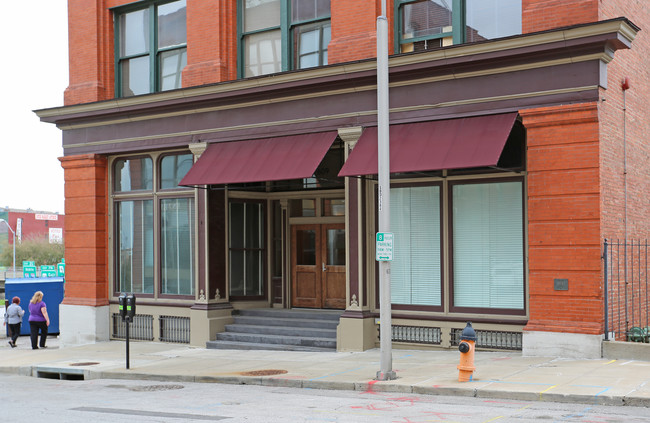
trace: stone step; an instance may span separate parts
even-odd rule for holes
[[[300,327],[309,328],[316,328],[336,330],[338,324],[338,320],[323,320],[315,319],[293,318],[264,316],[250,315],[234,315],[233,317],[236,324],[246,325],[263,326]]]
[[[275,319],[291,318],[292,319],[311,319],[323,321],[333,321],[338,322],[342,313],[340,310],[329,310],[285,309],[276,309],[269,308],[265,309],[247,309],[237,310],[233,315],[249,316],[271,317]]]
[[[288,336],[246,333],[222,332],[217,334],[217,340],[245,342],[264,344],[277,344],[312,347],[327,348],[336,349],[336,339],[332,339],[315,337]]]
[[[323,352],[331,352],[336,351],[331,348],[323,348],[294,345],[276,344],[264,344],[247,342],[243,342],[219,340],[220,341],[209,341],[205,344],[207,349],[222,349],[245,350],[264,350],[287,351]]]
[[[248,309],[233,311],[234,324],[226,325],[225,332],[216,334],[216,340],[207,342],[207,348],[234,349],[261,349],[303,351],[336,351],[336,331],[342,310],[280,309],[264,308],[266,309]]]
[[[316,338],[327,338],[336,339],[336,329],[328,329],[307,327],[258,325],[246,324],[231,324],[226,326],[226,332],[242,333],[261,334],[291,336],[309,337]]]

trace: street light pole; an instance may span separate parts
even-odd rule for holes
[[[16,268],[15,261],[16,255],[15,251],[16,239],[16,235],[14,231],[10,226],[8,222],[4,219],[0,219],[0,223],[4,222],[11,232],[12,232],[13,236],[13,273],[14,279],[16,276]]]
[[[388,41],[388,23],[386,15],[386,0],[381,0],[381,15],[377,19],[377,108],[378,130],[378,206],[379,232],[384,233],[390,232],[390,191],[389,128]],[[380,369],[377,373],[377,380],[391,380],[397,378],[392,368],[392,335],[390,282],[390,260],[379,260],[380,321]]]

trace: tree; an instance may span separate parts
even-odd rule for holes
[[[21,266],[23,261],[34,261],[37,266],[44,265],[56,265],[64,256],[64,244],[49,243],[48,239],[40,238],[32,238],[16,244],[16,256],[15,260],[17,268]],[[3,244],[0,248],[0,265],[10,267],[13,265],[13,249],[12,245],[3,242]]]

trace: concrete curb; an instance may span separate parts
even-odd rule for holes
[[[536,357],[530,358],[514,354],[487,353],[482,356],[480,377],[465,383],[457,383],[456,354],[443,352],[409,351],[395,358],[398,379],[387,381],[373,380],[378,361],[377,351],[350,354],[275,352],[263,353],[196,349],[156,343],[141,343],[132,357],[130,370],[125,369],[123,343],[105,343],[60,349],[55,339],[47,351],[19,350],[6,348],[0,350],[2,357],[0,373],[67,380],[96,379],[155,381],[171,383],[212,383],[348,391],[381,395],[385,397],[407,397],[412,394],[535,402],[552,402],[620,406],[650,407],[650,361],[598,360],[580,360]]]
[[[578,403],[596,405],[650,407],[650,398],[636,396],[567,394],[532,392],[518,392],[488,389],[473,386],[461,387],[421,386],[400,384],[393,381],[383,382],[355,382],[297,379],[268,376],[240,376],[236,375],[202,376],[182,375],[174,374],[166,375],[124,370],[93,370],[54,366],[13,366],[9,367],[0,367],[0,373],[37,377],[41,374],[83,375],[84,379],[145,380],[149,381],[172,382],[212,383],[308,389],[343,390],[362,392],[411,394],[481,398],[488,399],[502,399],[537,402]]]

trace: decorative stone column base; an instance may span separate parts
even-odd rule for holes
[[[353,351],[358,352],[368,350],[376,347],[376,343],[378,339],[378,334],[377,327],[374,322],[374,318],[370,316],[349,317],[345,317],[345,313],[341,316],[337,331],[337,351]]]
[[[207,341],[216,340],[216,333],[225,331],[225,326],[234,322],[232,315],[233,308],[229,304],[226,306],[220,306],[219,308],[209,309],[196,304],[190,311],[191,330],[190,341],[190,345],[196,347],[205,348]]]
[[[90,344],[109,341],[110,337],[109,306],[95,306],[73,305],[59,304],[59,317],[60,333],[59,340],[61,347]]]
[[[602,357],[602,347],[603,335],[597,335],[538,331],[523,331],[523,347],[522,356],[529,356],[558,357],[566,358],[587,359],[597,359]]]

